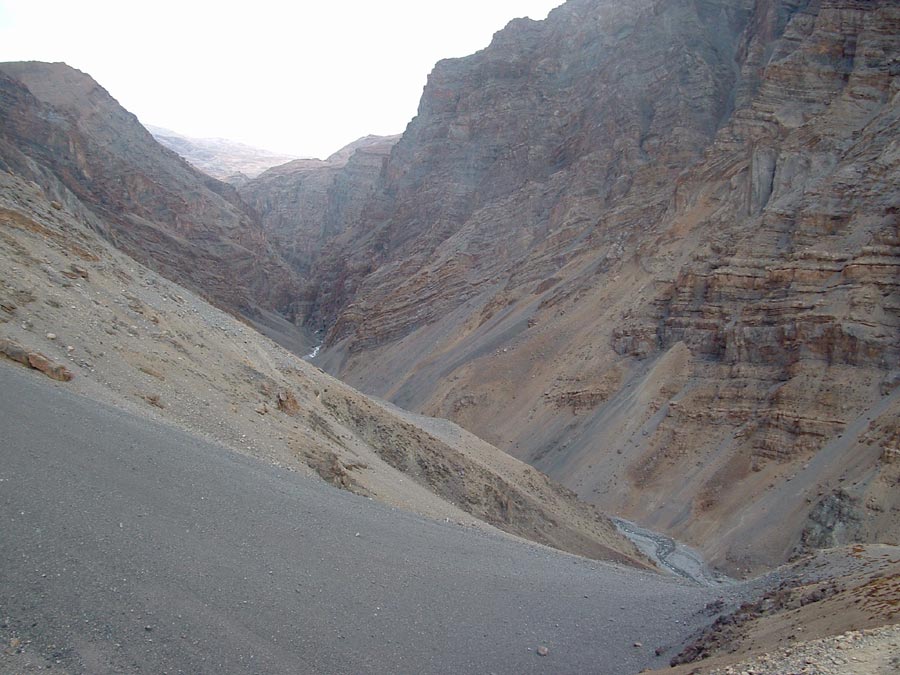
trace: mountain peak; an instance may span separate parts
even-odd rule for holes
[[[257,148],[250,145],[223,138],[194,138],[157,126],[145,124],[145,126],[159,143],[175,152],[198,169],[211,176],[223,180],[239,175],[252,178],[272,167],[287,163],[297,158],[293,155]]]

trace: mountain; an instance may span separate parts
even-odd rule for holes
[[[200,433],[238,451],[319,476],[335,486],[431,517],[491,530],[489,523],[516,535],[578,554],[649,568],[653,565],[597,510],[530,467],[447,422],[415,416],[364,396],[252,330],[244,313],[267,322],[294,299],[293,275],[271,250],[263,232],[232,188],[203,175],[157,143],[89,77],[62,64],[0,64],[0,224],[0,354],[63,382],[77,392]],[[224,313],[191,289],[199,288],[219,303]]]
[[[361,210],[372,193],[383,166],[399,136],[366,136],[344,147],[325,160],[300,159],[270,169],[258,177],[239,186],[239,195],[260,215],[262,227],[272,242],[303,278],[309,278],[319,253],[330,240],[342,232],[347,225],[358,221]]]
[[[79,218],[133,257],[208,298],[221,307],[250,318],[263,317],[278,324],[277,316],[290,317],[299,285],[293,272],[272,248],[255,218],[242,204],[234,188],[201,173],[161,145],[92,78],[61,63],[26,62],[0,64],[0,167],[38,183],[54,201],[76,212]],[[280,319],[286,332],[291,330],[290,322]]]
[[[499,662],[500,668],[636,672],[670,658],[682,673],[844,666],[881,673],[896,665],[900,361],[897,109],[900,8],[889,2],[750,0],[571,0],[542,22],[514,21],[479,54],[437,64],[415,118],[400,139],[366,139],[325,162],[293,163],[234,188],[204,175],[158,144],[92,79],[61,64],[0,64],[0,338],[5,508],[14,546],[4,548],[0,670],[49,666],[72,672],[193,666],[227,672],[308,662],[312,643],[325,667],[353,662],[390,670],[410,644],[425,669]],[[580,496],[695,544],[720,567],[741,575],[772,569],[747,583],[696,574],[673,583],[650,575],[650,560]],[[700,564],[679,542],[622,522],[663,563]],[[328,329],[318,363],[383,397],[373,399],[297,356],[297,350],[320,329]],[[629,569],[511,542],[499,531],[581,555],[622,563]],[[356,494],[343,495],[289,475],[294,470]],[[266,325],[294,354],[246,324]],[[462,423],[405,411],[382,398]],[[463,639],[447,626],[464,622]]]
[[[222,138],[191,138],[165,128],[149,125],[144,125],[158,142],[176,153],[202,172],[221,180],[231,179],[237,177],[253,178],[270,168],[294,160],[295,156],[273,152]]]
[[[390,153],[341,228],[324,229],[320,206],[294,216],[297,236],[285,249],[309,280],[298,321],[328,332],[318,364],[359,388],[408,408],[449,419],[551,475],[583,497],[609,510],[698,546],[714,563],[735,573],[772,567],[811,547],[857,542],[899,541],[900,327],[897,128],[900,7],[888,1],[695,0],[571,0],[541,21],[514,20],[477,55],[439,62],[429,77],[417,114]],[[335,232],[320,250],[310,250],[309,232]]]

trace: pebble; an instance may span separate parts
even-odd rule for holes
[[[542,645],[537,648],[537,654],[541,656],[547,656],[549,653],[549,649],[545,646]]]

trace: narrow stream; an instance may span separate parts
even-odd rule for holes
[[[613,517],[613,521],[619,530],[629,538],[643,553],[651,558],[664,570],[703,586],[720,586],[735,583],[733,579],[710,568],[699,553],[691,548],[664,535],[639,526],[629,521]]]
[[[308,354],[303,357],[306,360],[310,360],[315,359],[319,352],[322,346],[321,342],[320,344],[316,345],[312,351]]]

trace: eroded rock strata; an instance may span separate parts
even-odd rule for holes
[[[740,571],[776,564],[814,542],[897,541],[899,517],[900,322],[897,139],[900,6],[888,1],[642,1],[570,0],[542,22],[516,20],[496,35],[490,47],[470,57],[439,62],[429,79],[416,117],[391,151],[357,218],[334,235],[309,269],[315,284],[305,298],[305,322],[330,328],[321,364],[357,386],[407,407],[449,418],[559,479],[582,496],[610,510],[698,545],[718,564]]]
[[[260,215],[263,227],[280,252],[306,277],[311,273],[312,265],[327,242],[343,231],[347,224],[356,222],[379,177],[383,165],[399,137],[366,136],[348,145],[325,160],[299,159],[274,167],[239,187],[240,196]]]

